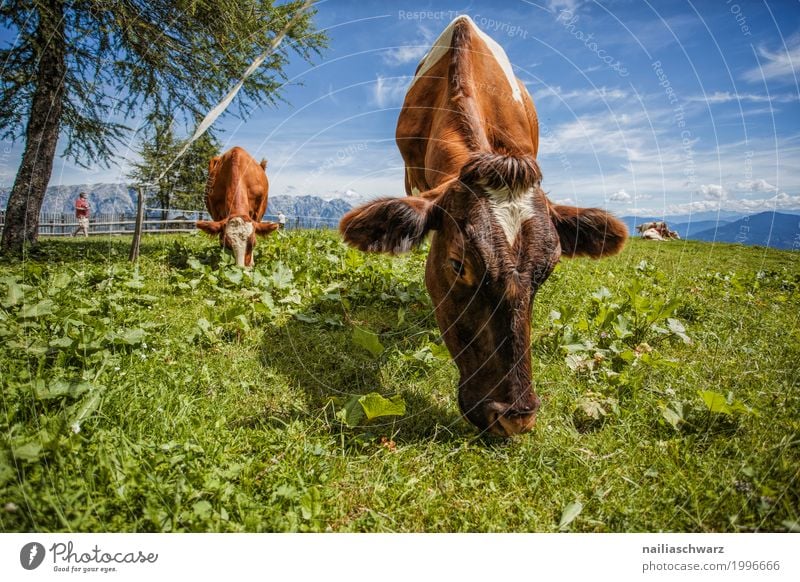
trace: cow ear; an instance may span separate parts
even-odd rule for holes
[[[615,254],[621,251],[628,237],[627,228],[624,223],[603,210],[592,208],[585,209],[570,206],[556,205],[550,205],[550,215],[558,233],[562,250],[562,254],[568,257],[587,256],[598,258]]]
[[[267,167],[268,162],[266,158],[262,158],[260,165],[265,172]]]
[[[196,227],[201,230],[209,234],[218,234],[222,230],[224,223],[221,221],[196,221]]]
[[[339,227],[340,232],[347,243],[363,251],[396,254],[406,252],[417,246],[422,242],[429,231],[439,229],[442,213],[434,198],[406,197],[404,198],[386,198],[373,201],[356,208],[347,213],[340,222]]]
[[[263,236],[270,234],[278,228],[278,223],[270,222],[254,222],[253,224],[256,235]]]

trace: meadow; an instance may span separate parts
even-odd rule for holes
[[[201,235],[146,235],[138,264],[127,263],[129,238],[44,239],[24,261],[4,258],[0,264],[0,530],[7,532],[192,531],[546,532],[737,531],[800,531],[800,323],[800,253],[734,245],[681,241],[654,244],[633,239],[620,255],[606,260],[563,260],[536,298],[533,315],[533,377],[544,403],[534,432],[509,440],[481,436],[460,417],[455,397],[458,373],[440,339],[423,279],[426,248],[398,258],[366,255],[345,247],[334,231],[292,231],[260,241],[254,271],[237,270],[213,240]]]

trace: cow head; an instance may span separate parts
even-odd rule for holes
[[[195,223],[198,228],[210,234],[218,234],[222,246],[232,251],[237,265],[241,267],[253,267],[252,255],[257,235],[266,235],[277,229],[277,223],[267,222],[255,222],[248,216],[235,216],[218,221],[199,221]]]
[[[534,295],[549,276],[562,255],[600,257],[620,252],[628,235],[624,224],[603,211],[551,204],[540,187],[541,174],[534,159],[478,153],[463,169],[460,176],[416,197],[379,199],[348,212],[339,225],[346,242],[364,251],[395,254],[407,251],[422,242],[429,231],[434,231],[427,261],[425,282],[434,304],[436,318],[444,340],[460,372],[458,403],[464,416],[481,430],[504,436],[523,433],[533,428],[540,400],[532,388],[530,352],[531,312]]]

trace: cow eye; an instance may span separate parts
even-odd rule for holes
[[[449,262],[451,268],[456,275],[461,276],[464,274],[464,264],[454,259],[450,259]]]

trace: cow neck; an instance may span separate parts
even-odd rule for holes
[[[248,193],[245,182],[246,173],[242,167],[243,161],[239,155],[233,155],[231,162],[231,182],[233,185],[233,194],[228,212],[228,219],[239,216],[248,219],[250,218],[250,206]]]

